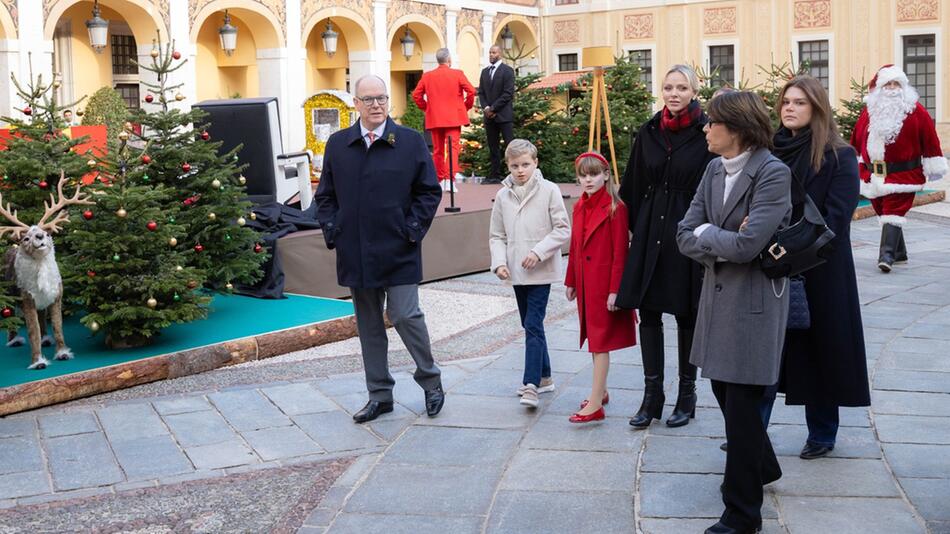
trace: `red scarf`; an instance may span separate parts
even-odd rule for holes
[[[677,132],[694,124],[698,121],[702,113],[698,100],[692,100],[688,105],[686,109],[680,112],[677,116],[673,116],[669,110],[665,105],[662,111],[660,125],[661,130],[672,132]]]

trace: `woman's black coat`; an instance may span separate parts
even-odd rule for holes
[[[817,173],[811,172],[804,180],[805,189],[820,210],[828,226],[836,235],[834,253],[827,262],[804,273],[811,321],[810,330],[787,330],[779,390],[786,394],[786,404],[795,405],[805,404],[847,406],[868,406],[870,401],[867,365],[859,298],[850,238],[850,223],[859,198],[858,168],[853,148],[844,147],[826,151],[823,165]]]
[[[703,128],[708,119],[703,114],[698,123],[677,132],[668,132],[672,147],[668,149],[660,129],[660,111],[642,126],[633,145],[620,189],[620,196],[628,207],[629,225],[633,235],[617,298],[617,305],[625,308],[644,309],[688,317],[695,316],[702,282],[701,265],[679,253],[675,238],[677,226],[689,207],[707,164],[716,156],[708,151]]]

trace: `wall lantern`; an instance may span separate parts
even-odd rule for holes
[[[334,31],[330,20],[328,18],[326,30],[321,34],[324,50],[328,57],[333,57],[337,50],[338,32]]]
[[[415,43],[415,39],[411,36],[409,30],[408,25],[406,25],[405,30],[405,34],[400,40],[402,48],[403,54],[408,62],[413,55]]]
[[[507,23],[501,35],[503,42],[503,48],[510,51],[514,45],[514,35],[511,31]]]
[[[236,48],[237,35],[238,31],[236,27],[231,24],[231,20],[227,10],[225,12],[224,25],[218,29],[221,47],[227,56],[231,56]]]
[[[93,17],[85,22],[88,32],[90,44],[93,49],[96,53],[100,53],[107,47],[108,28],[109,22],[101,17],[98,0],[95,0],[92,13]]]

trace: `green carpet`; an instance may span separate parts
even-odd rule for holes
[[[72,361],[53,361],[55,347],[44,347],[43,354],[51,362],[45,370],[27,370],[30,360],[30,350],[28,346],[8,348],[0,343],[0,387],[5,387],[190,349],[222,342],[344,317],[353,313],[351,302],[316,297],[289,295],[283,300],[256,299],[251,297],[217,295],[212,301],[208,318],[190,323],[173,325],[162,332],[152,345],[133,349],[111,350],[104,347],[102,334],[93,337],[88,329],[80,324],[77,316],[65,319],[64,332],[66,342],[76,356]],[[25,328],[20,332],[26,338]]]
[[[857,205],[858,208],[865,206],[870,206],[871,202],[863,197],[861,197]],[[914,193],[917,195],[923,195],[936,192],[936,190],[922,190]]]

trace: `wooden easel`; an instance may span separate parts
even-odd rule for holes
[[[603,120],[605,124],[615,185],[620,185],[611,125],[608,100],[604,79],[604,66],[614,64],[613,53],[611,47],[588,47],[583,49],[583,67],[593,67],[592,100],[589,130],[589,136],[588,151],[594,151],[601,152],[601,131],[602,123],[601,110],[603,110]]]

